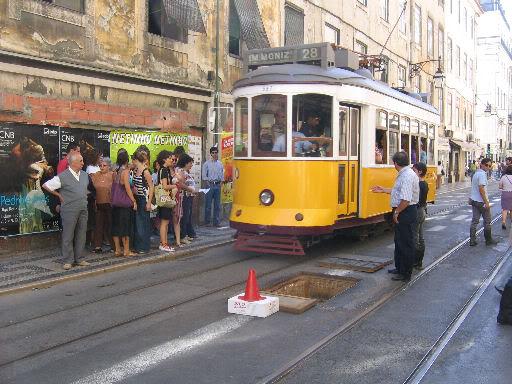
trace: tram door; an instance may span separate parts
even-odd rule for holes
[[[356,215],[358,207],[358,186],[359,164],[359,138],[360,116],[360,109],[356,107],[340,104],[339,113],[339,150],[340,160],[338,164],[338,217]]]

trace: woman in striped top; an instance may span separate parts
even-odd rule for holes
[[[133,174],[133,184],[135,192],[135,197],[137,204],[137,210],[135,216],[135,225],[134,248],[138,253],[143,254],[149,252],[150,247],[151,225],[150,213],[151,209],[151,205],[154,189],[151,173],[146,167],[147,160],[147,155],[145,151],[137,150],[132,157],[134,167]]]

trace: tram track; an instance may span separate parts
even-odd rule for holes
[[[29,318],[4,325],[0,325],[0,331],[7,328],[20,325],[31,321],[38,320],[54,315],[83,307],[119,297],[168,283],[177,282],[180,280],[219,270],[226,267],[242,263],[255,258],[256,254],[252,256],[248,257],[224,264],[198,272],[191,272],[169,279],[164,279],[146,284],[136,287],[118,292],[114,294],[106,296],[93,300],[86,301],[79,304],[67,306],[54,311],[45,313]]]
[[[68,340],[64,342],[53,344],[31,353],[26,354],[12,360],[7,361],[0,364],[0,369],[24,360],[38,356],[43,354],[101,334],[112,330],[116,328],[128,325],[177,308],[207,297],[236,287],[245,284],[246,280],[244,275],[244,278],[228,285],[213,289],[198,295],[178,301],[173,303],[125,320],[116,322],[106,327]],[[148,284],[144,287],[140,287],[117,294],[110,297],[91,301],[86,303],[50,313],[5,326],[0,329],[22,324],[31,320],[36,320],[56,314],[83,307],[109,299],[121,296],[168,282],[175,282],[186,277],[175,278],[153,284]],[[292,263],[288,263],[281,267],[265,272],[258,274],[258,279],[272,274],[281,272],[289,268],[298,266],[311,261],[312,257],[302,257],[299,261]],[[249,257],[243,260],[219,266],[210,270],[201,272],[200,274],[209,272],[223,268],[232,265],[245,262],[256,257],[257,256]],[[188,278],[199,274],[192,274]]]
[[[429,273],[452,256],[464,246],[469,243],[469,237],[467,237],[435,260],[412,278],[408,283],[397,287],[384,295],[355,318],[344,324],[333,331],[318,342],[314,344],[297,357],[257,382],[259,384],[272,384],[279,383],[298,368],[310,358],[362,323],[392,299],[406,291],[421,278]],[[428,351],[403,384],[418,384],[433,363],[453,334],[455,325],[460,325],[460,320],[465,318],[483,292],[510,256],[510,245],[506,253],[499,258],[478,288],[466,302],[462,308],[433,346]],[[501,214],[497,214],[491,221],[491,225],[501,219]],[[477,231],[477,235],[483,232],[483,227]]]
[[[41,349],[21,356],[9,361],[0,364],[0,369],[11,365],[75,343],[136,322],[194,302],[204,298],[244,284],[245,278],[236,281],[236,282],[213,289],[198,295],[193,296],[124,320],[115,322],[108,326],[76,337],[62,342],[47,346]],[[354,327],[387,302],[416,281],[458,250],[468,242],[469,237],[459,243],[427,267],[417,275],[405,286],[401,286],[386,294],[358,317],[349,323],[331,333],[304,353],[299,360],[293,360],[291,368],[285,368],[285,375],[280,374],[263,383],[270,383],[277,382],[310,356],[329,344],[336,338],[347,332]],[[168,283],[177,282],[186,278],[197,276],[219,270],[234,265],[243,263],[260,256],[257,254],[200,271],[191,272],[169,279],[164,279],[146,284],[110,295],[63,308],[2,326],[0,326],[0,331],[19,325],[68,311],[82,308],[91,305]],[[286,270],[309,262],[315,258],[310,255],[305,257],[290,259],[296,261],[266,272],[259,273],[258,277],[263,277]],[[499,214],[492,219],[493,224],[499,219]],[[484,229],[480,229],[477,233],[481,233]]]

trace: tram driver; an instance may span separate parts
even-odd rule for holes
[[[292,133],[292,138],[297,139],[293,140],[294,144],[294,155],[302,155],[305,153],[309,152],[312,147],[312,143],[306,140],[299,140],[306,137],[303,133],[299,131],[293,130]],[[286,134],[283,134],[276,138],[272,151],[275,152],[285,152],[286,148]]]

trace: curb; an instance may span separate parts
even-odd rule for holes
[[[193,248],[174,252],[176,253],[164,254],[159,254],[138,260],[128,260],[122,263],[92,269],[53,278],[44,279],[40,281],[33,282],[3,289],[0,289],[0,296],[16,293],[27,290],[35,290],[41,288],[48,288],[53,285],[68,281],[76,280],[88,277],[121,270],[136,266],[157,263],[169,260],[174,260],[193,255],[199,252],[212,248],[215,248],[235,242],[235,238],[230,238],[208,244],[207,244]]]

